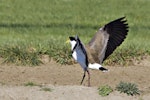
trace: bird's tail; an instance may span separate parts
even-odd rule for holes
[[[99,71],[100,70],[103,72],[108,72],[108,69],[107,69],[103,67],[99,67]]]
[[[107,72],[109,70],[105,68],[104,67],[97,63],[92,63],[94,64],[89,63],[88,67],[91,69],[101,70],[103,72]]]

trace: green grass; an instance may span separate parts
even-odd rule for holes
[[[98,89],[98,91],[99,95],[104,96],[108,96],[112,91],[113,93],[113,90],[110,86],[106,85],[102,86],[101,85]]]
[[[33,82],[28,82],[23,85],[25,86],[30,86],[31,87],[36,86],[40,87],[40,90],[43,91],[48,92],[52,92],[53,89],[49,88],[50,87],[45,87],[42,85],[37,84]]]
[[[32,86],[30,87],[36,86],[40,86],[33,82],[28,82],[23,85],[28,86]]]
[[[47,87],[43,87],[45,88],[41,88],[41,91],[50,92],[52,92],[52,89]]]
[[[42,1],[38,0],[1,0],[0,3],[0,38],[0,55],[4,60],[4,62],[11,63],[27,65],[37,65],[41,64],[40,57],[43,54],[47,54],[51,58],[55,59],[58,62],[62,64],[72,64],[70,53],[70,48],[65,43],[68,36],[78,34],[85,45],[89,41],[96,31],[100,27],[108,22],[123,16],[126,16],[129,24],[129,33],[125,41],[109,58],[105,63],[109,65],[115,64],[119,64],[124,65],[132,63],[133,60],[137,60],[142,58],[142,56],[146,55],[150,55],[150,35],[149,31],[150,27],[149,16],[150,11],[149,10],[150,1],[146,0],[111,0],[93,0],[95,1],[87,0],[86,1],[80,0],[46,0]]]
[[[116,90],[119,91],[121,92],[119,93],[126,93],[127,95],[131,95],[131,96],[139,94],[138,95],[140,94],[140,90],[138,88],[136,84],[132,83],[121,82],[116,86]]]

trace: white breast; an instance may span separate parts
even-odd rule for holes
[[[72,56],[77,62],[77,54],[75,50],[72,54]]]
[[[74,41],[70,41],[71,47],[71,49],[72,51],[75,46],[77,42],[73,40]]]

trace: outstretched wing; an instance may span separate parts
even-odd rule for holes
[[[102,63],[109,55],[113,53],[113,52],[124,40],[125,39],[128,32],[128,27],[127,20],[123,19],[126,17],[122,17],[122,18],[117,19],[105,25],[101,28],[98,31],[89,43],[88,45],[89,47],[93,52],[92,51],[92,56],[97,56],[98,59],[99,57],[99,62]]]

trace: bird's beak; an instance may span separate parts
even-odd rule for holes
[[[69,39],[64,43],[69,43],[70,41],[70,39]]]

